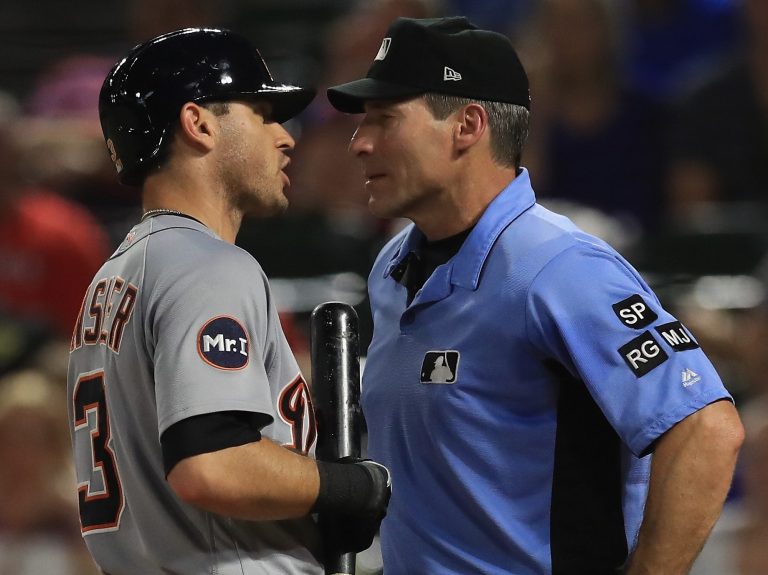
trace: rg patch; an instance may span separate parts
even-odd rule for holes
[[[640,378],[666,361],[668,356],[649,331],[646,331],[617,350],[635,375]]]
[[[628,327],[636,329],[641,329],[649,325],[657,319],[657,315],[645,302],[639,294],[635,294],[612,305],[613,310],[621,322]]]
[[[456,382],[460,353],[454,350],[445,350],[443,351],[430,351],[425,354],[422,365],[420,379],[421,383],[428,384],[452,384]]]
[[[658,326],[654,329],[659,333],[675,352],[697,349],[699,346],[684,326],[678,321],[668,323]]]
[[[236,370],[243,369],[249,363],[249,340],[247,331],[239,321],[229,316],[219,316],[208,320],[198,332],[197,347],[200,357],[208,364],[216,368],[224,370]]]

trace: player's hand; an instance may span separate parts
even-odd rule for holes
[[[373,482],[373,495],[368,506],[363,513],[367,515],[377,516],[381,516],[380,521],[384,518],[391,495],[391,476],[389,470],[383,465],[370,459],[343,458],[338,462],[345,463],[349,463],[360,466],[367,471]]]
[[[354,465],[365,470],[372,483],[372,490],[364,508],[357,513],[328,513],[323,516],[322,521],[324,548],[327,556],[334,556],[340,553],[359,552],[370,547],[382,521],[384,519],[391,494],[391,480],[389,470],[384,466],[371,460],[364,460],[353,458],[343,458],[337,462]]]

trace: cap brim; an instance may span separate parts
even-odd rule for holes
[[[272,104],[272,119],[278,123],[282,123],[294,117],[303,111],[311,102],[316,94],[316,90],[294,86],[280,85],[278,86],[266,86],[254,94],[254,97],[263,98]]]
[[[332,87],[327,89],[327,96],[332,106],[342,112],[354,114],[365,112],[364,105],[366,101],[375,100],[396,100],[425,93],[423,89],[413,87],[394,84],[370,78],[362,79]]]

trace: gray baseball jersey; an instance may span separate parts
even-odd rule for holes
[[[199,222],[182,216],[164,215],[149,218],[134,227],[112,257],[102,267],[87,290],[71,342],[68,381],[70,423],[76,466],[82,532],[98,565],[110,575],[320,573],[318,532],[312,519],[254,522],[236,520],[207,512],[180,501],[165,479],[160,436],[170,425],[192,416],[223,411],[247,411],[268,414],[273,420],[261,433],[278,443],[312,455],[316,436],[315,421],[308,389],[285,339],[263,270],[248,253],[224,241]]]

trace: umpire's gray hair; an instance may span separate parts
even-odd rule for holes
[[[456,96],[433,93],[426,93],[423,97],[426,104],[435,118],[442,120],[446,118],[461,107],[471,104],[481,105],[487,112],[489,120],[491,151],[492,157],[495,162],[506,167],[520,168],[522,153],[529,131],[529,112],[524,106],[501,102],[477,100]]]

